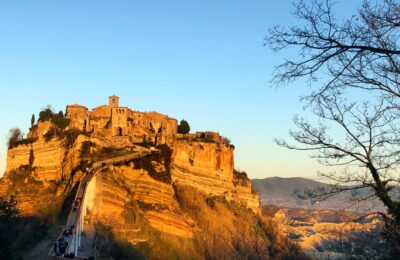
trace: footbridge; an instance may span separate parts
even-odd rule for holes
[[[136,159],[141,158],[153,153],[158,153],[159,151],[155,149],[148,149],[148,150],[137,152],[100,161],[93,163],[92,167],[86,171],[79,181],[79,185],[72,205],[71,206],[71,210],[68,216],[67,221],[62,233],[58,238],[58,240],[53,243],[52,248],[49,253],[50,259],[66,258],[85,259],[94,259],[93,254],[86,252],[84,253],[80,251],[82,240],[82,235],[85,225],[84,221],[88,211],[87,205],[88,201],[87,190],[92,184],[93,177],[102,170],[116,164],[128,162]]]

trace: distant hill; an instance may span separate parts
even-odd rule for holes
[[[381,206],[379,202],[375,200],[364,202],[356,206],[352,206],[354,203],[354,199],[372,194],[372,190],[367,188],[362,190],[350,192],[345,192],[323,201],[304,200],[298,197],[300,194],[304,194],[304,189],[314,189],[320,187],[328,187],[328,184],[305,178],[297,177],[292,178],[270,177],[271,178],[259,179],[253,179],[252,182],[253,188],[259,192],[261,202],[262,206],[269,205],[274,205],[284,207],[294,207],[314,209],[350,209],[353,211],[358,211],[363,212],[368,208],[381,209]]]

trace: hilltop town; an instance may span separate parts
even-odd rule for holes
[[[119,106],[119,97],[110,95],[108,104],[96,107],[90,111],[87,107],[78,104],[68,105],[66,109],[66,117],[71,120],[70,127],[78,129],[85,132],[91,132],[93,136],[102,137],[127,137],[130,142],[150,142],[156,145],[166,143],[170,143],[172,139],[177,133],[177,120],[156,112],[143,112],[133,111],[127,107]]]
[[[171,258],[218,258],[229,255],[234,258],[245,255],[249,257],[267,259],[274,253],[273,244],[278,242],[280,247],[294,246],[283,237],[273,243],[268,237],[278,236],[261,214],[258,194],[252,190],[251,183],[245,172],[236,170],[234,164],[234,147],[227,138],[210,131],[190,133],[188,124],[157,112],[139,112],[120,105],[118,96],[110,96],[107,104],[91,109],[79,104],[68,105],[65,112],[56,113],[47,108],[40,112],[38,120],[33,120],[27,137],[21,137],[15,129],[10,138],[5,176],[0,180],[0,196],[14,201],[20,216],[35,221],[34,228],[43,228],[40,246],[33,243],[24,254],[25,258],[32,259],[45,257],[101,257],[113,255],[123,242],[128,249],[129,258],[136,254],[151,258],[161,255]],[[291,254],[297,250],[279,250],[279,254]],[[228,245],[237,244],[234,249]]]

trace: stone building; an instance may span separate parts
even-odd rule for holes
[[[76,128],[86,132],[91,132],[93,136],[104,137],[128,137],[131,142],[149,142],[157,144],[169,143],[172,138],[177,134],[177,120],[156,112],[144,112],[134,111],[126,107],[119,106],[119,97],[110,95],[108,104],[94,108],[90,111],[87,107],[76,104],[68,105],[66,109],[66,117],[71,119],[70,128]]]

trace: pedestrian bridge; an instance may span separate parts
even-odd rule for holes
[[[54,242],[49,254],[50,259],[64,258],[87,259],[94,259],[92,252],[81,252],[80,249],[82,241],[82,236],[85,226],[84,220],[88,212],[89,192],[94,190],[95,183],[93,181],[95,175],[100,171],[112,165],[127,162],[136,159],[141,158],[153,153],[157,153],[159,150],[151,149],[147,149],[149,150],[137,152],[100,161],[94,163],[91,168],[86,171],[79,181],[79,185],[65,226],[62,233],[58,238],[58,240]],[[93,244],[93,241],[89,241],[89,243]]]

